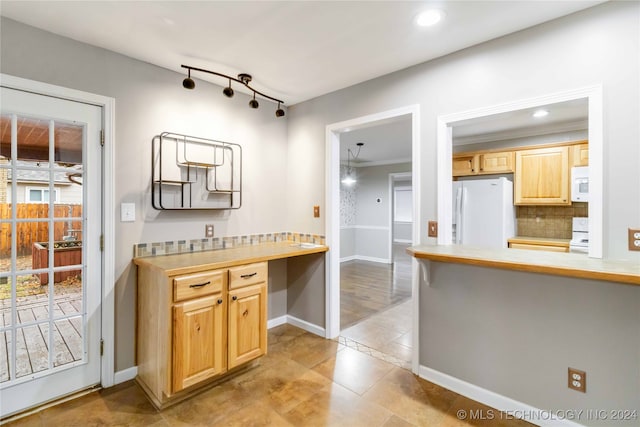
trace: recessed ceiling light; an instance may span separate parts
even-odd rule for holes
[[[423,27],[433,26],[439,22],[444,18],[444,12],[440,10],[436,9],[430,9],[420,13],[416,18],[415,22],[418,26]]]
[[[550,113],[546,110],[540,109],[541,110],[537,110],[533,113],[533,117],[538,118],[544,117],[548,115]]]

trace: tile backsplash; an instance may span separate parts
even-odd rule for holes
[[[575,202],[570,206],[516,206],[517,236],[538,237],[569,239],[572,237],[572,217],[588,217],[588,203]]]
[[[248,235],[183,240],[147,243],[142,243],[134,245],[133,257],[139,257],[176,254],[194,252],[260,244],[271,242],[275,243],[278,242],[290,241],[304,243],[325,244],[325,236],[312,234],[289,232],[278,232],[274,233],[267,233]]]

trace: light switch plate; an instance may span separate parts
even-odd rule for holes
[[[134,222],[135,220],[135,203],[121,203],[121,222]]]

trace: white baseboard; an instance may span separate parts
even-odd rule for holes
[[[412,243],[412,240],[408,239],[395,239],[394,238],[393,243],[397,243],[410,244]]]
[[[359,255],[358,256],[357,254],[356,259],[360,260],[365,261],[380,263],[391,264],[392,262],[391,260],[383,258],[371,257]]]
[[[114,379],[114,385],[116,385],[135,378],[137,376],[138,368],[139,367],[136,366],[115,372]]]
[[[388,259],[372,257],[365,256],[359,255],[352,255],[354,256],[350,256],[342,258],[340,260],[341,264],[343,262],[355,260],[367,261],[372,262],[390,264],[392,263],[392,261]]]
[[[496,393],[430,368],[420,365],[419,372],[420,377],[471,399],[496,409],[516,418],[521,418],[530,423],[544,427],[581,427],[582,425],[565,418],[560,418],[548,411],[539,409],[526,404]],[[499,419],[500,414],[494,413],[495,419]],[[470,414],[465,412],[465,416],[469,419]]]
[[[267,329],[270,329],[287,323],[287,315],[283,315],[272,319],[269,319],[267,323]]]
[[[316,325],[300,319],[290,315],[287,315],[287,323],[302,329],[306,331],[322,337],[324,338],[326,334],[325,328],[320,327]]]

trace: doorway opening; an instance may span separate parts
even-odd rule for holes
[[[404,356],[404,367],[412,367],[417,361],[417,335],[411,333],[417,326],[417,287],[414,261],[405,252],[406,247],[419,241],[420,226],[409,227],[409,232],[401,242],[394,242],[395,180],[411,189],[409,215],[410,219],[419,218],[419,181],[418,106],[410,106],[327,126],[327,241],[330,248],[327,265],[326,333],[328,338],[354,339],[378,352],[394,353],[390,350],[397,345],[395,356]],[[406,157],[396,155],[401,151],[393,139],[383,139],[377,147],[370,135],[381,135],[384,129],[391,130],[393,126],[405,126],[407,135]],[[358,166],[349,170],[356,180],[355,189],[342,184],[348,150],[356,146],[358,142],[365,142]],[[389,326],[392,319],[405,323],[394,330],[381,331],[361,323]],[[408,192],[399,193],[404,202]],[[401,365],[403,357],[397,357],[397,365]],[[340,335],[345,330],[349,331],[348,337]]]

